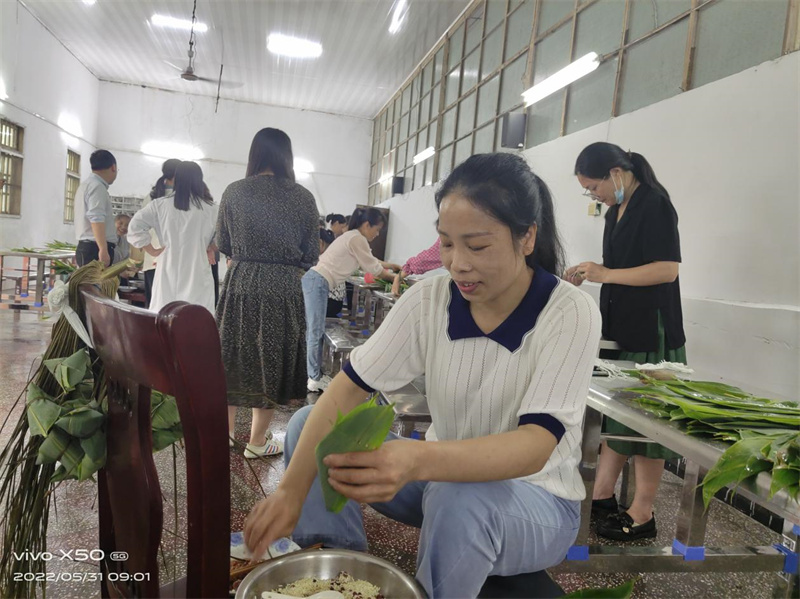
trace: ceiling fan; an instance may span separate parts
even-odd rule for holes
[[[197,0],[194,0],[194,4],[191,22],[192,23],[189,40],[188,57],[188,63],[186,67],[182,68],[169,61],[164,60],[163,62],[178,71],[180,71],[180,78],[186,81],[195,82],[199,81],[208,83],[217,84],[218,92],[221,87],[230,88],[242,87],[244,84],[239,82],[223,81],[222,76],[224,65],[221,61],[219,74],[217,78],[211,78],[200,76],[195,72],[194,61],[196,55],[195,48],[195,33],[194,28],[196,21]]]

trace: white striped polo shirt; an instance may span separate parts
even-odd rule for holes
[[[556,496],[572,500],[582,500],[586,492],[578,470],[581,453],[581,429],[591,375],[601,333],[601,316],[591,296],[538,267],[529,289],[520,304],[501,325],[486,335],[475,324],[468,305],[448,274],[416,283],[400,298],[378,330],[365,344],[353,350],[344,371],[365,390],[396,390],[424,374],[432,424],[426,436],[428,441],[469,439],[512,431],[525,424],[537,424],[549,430],[559,442],[542,471],[520,479],[540,486]]]

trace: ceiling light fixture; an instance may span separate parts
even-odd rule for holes
[[[184,30],[189,31],[192,29],[192,21],[189,19],[182,19],[156,14],[155,14],[150,18],[150,23],[155,26]],[[205,32],[209,29],[206,24],[199,22],[194,22],[194,31],[201,33]]]
[[[141,145],[141,153],[155,157],[168,159],[175,158],[182,160],[200,160],[204,158],[202,151],[196,147],[172,142],[154,141],[149,141]]]
[[[83,136],[82,128],[79,119],[73,115],[68,113],[62,113],[58,116],[57,125],[65,132],[72,137],[79,138]]]
[[[392,15],[392,19],[388,30],[392,35],[398,32],[408,12],[408,4],[407,0],[396,0],[395,8]]]
[[[388,182],[393,178],[394,174],[392,173],[388,173],[384,175],[377,181],[382,184]]]
[[[521,94],[524,98],[526,106],[530,106],[557,91],[588,74],[595,70],[600,65],[600,60],[598,54],[594,52],[590,52],[554,74],[535,85]]]
[[[86,5],[91,6],[95,4],[96,2],[96,0],[83,0],[83,3]]]
[[[2,78],[0,78],[0,101],[8,99],[8,96],[5,84]]]
[[[322,53],[322,45],[316,42],[296,37],[273,33],[268,36],[267,41],[267,48],[269,52],[279,55],[295,58],[318,58]]]
[[[435,155],[435,149],[432,145],[424,150],[413,157],[413,164],[416,165],[422,162]]]

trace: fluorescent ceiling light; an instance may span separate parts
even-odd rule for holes
[[[318,58],[322,53],[322,44],[305,39],[274,33],[268,36],[267,43],[267,50],[275,54],[297,58]]]
[[[431,157],[435,155],[435,150],[432,145],[424,150],[413,157],[413,164],[415,165],[420,163],[426,160]]]
[[[296,173],[302,173],[306,174],[314,172],[314,167],[312,163],[306,159],[294,157],[293,167]]]
[[[83,0],[83,3],[86,5],[92,6],[93,5],[96,3],[96,0]]]
[[[378,180],[378,183],[385,183],[391,180],[394,175],[393,173],[388,173],[384,175]]]
[[[595,70],[600,64],[598,53],[590,52],[584,56],[522,93],[526,107],[535,103]]]
[[[408,5],[407,0],[396,0],[395,9],[393,13],[391,22],[388,30],[392,35],[398,32],[408,12]]]
[[[65,132],[71,136],[79,138],[83,136],[82,128],[79,119],[73,115],[68,113],[61,113],[58,118],[57,125]]]
[[[150,20],[150,24],[157,26],[184,30],[188,31],[192,29],[192,20],[180,19],[162,15],[154,14]],[[201,33],[205,32],[209,29],[206,24],[198,22],[194,22],[194,30]]]
[[[7,91],[5,85],[4,81],[0,78],[0,100],[4,100],[8,99]]]
[[[202,151],[197,147],[170,142],[156,141],[151,141],[144,143],[141,147],[141,152],[147,155],[165,159],[172,158],[176,158],[182,160],[200,160],[204,158]]]

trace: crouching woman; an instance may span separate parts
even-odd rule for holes
[[[600,313],[591,297],[553,275],[561,272],[563,260],[549,190],[520,157],[508,154],[489,154],[471,157],[453,171],[436,195],[442,261],[449,274],[419,282],[403,295],[371,339],[351,353],[351,360],[314,405],[301,410],[290,420],[286,441],[287,470],[276,492],[257,505],[247,518],[244,538],[257,555],[272,541],[290,533],[301,546],[320,541],[336,547],[366,550],[367,544],[358,503],[368,503],[390,518],[421,528],[416,576],[430,597],[476,597],[488,575],[507,576],[549,568],[562,561],[577,535],[584,486],[578,471],[582,419],[601,328]],[[375,389],[390,391],[401,387],[423,374],[432,421],[425,442],[401,441],[385,443],[376,451],[327,456],[330,484],[351,500],[339,514],[326,512],[313,451],[335,422],[337,411],[348,413]]]

